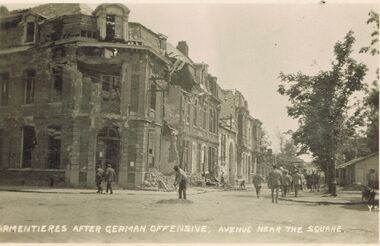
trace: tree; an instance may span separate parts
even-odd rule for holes
[[[303,160],[298,157],[298,150],[296,145],[295,144],[293,139],[288,137],[290,136],[288,135],[289,132],[291,136],[292,131],[291,130],[286,134],[280,132],[277,133],[277,137],[279,141],[280,145],[280,153],[276,154],[276,162],[278,165],[283,167],[288,170],[293,171],[297,165],[297,167],[303,166],[304,162]]]
[[[367,145],[371,152],[375,152],[378,151],[379,141],[379,94],[378,81],[374,81],[372,88],[368,89],[368,95],[365,99],[365,105],[367,108],[366,112],[367,124],[367,129],[366,133],[367,141]]]
[[[343,42],[339,41],[334,46],[335,61],[332,62],[330,70],[324,71],[320,71],[317,75],[313,76],[306,75],[299,72],[295,74],[288,74],[280,73],[279,77],[281,81],[278,90],[279,93],[288,97],[291,104],[288,108],[288,115],[294,119],[298,119],[299,127],[292,136],[296,144],[301,145],[301,152],[310,151],[320,167],[326,174],[329,191],[332,195],[336,195],[335,166],[337,160],[337,156],[341,148],[350,124],[348,111],[349,107],[348,103],[352,94],[356,91],[363,89],[363,79],[366,73],[367,69],[365,65],[356,61],[350,57],[355,39],[351,30],[346,35]]]
[[[367,129],[366,133],[367,137],[367,144],[369,148],[372,152],[378,151],[379,141],[378,137],[379,135],[379,128],[378,124],[379,120],[378,116],[379,112],[379,90],[378,86],[379,78],[379,68],[377,68],[376,73],[376,79],[373,83],[371,88],[365,88],[367,96],[364,99],[365,114],[364,116],[367,121]],[[370,11],[368,21],[367,19],[367,24],[374,24],[374,29],[371,35],[372,39],[370,45],[361,49],[359,53],[369,53],[373,56],[379,54],[378,44],[379,26],[379,14],[373,11]]]

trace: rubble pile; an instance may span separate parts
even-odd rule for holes
[[[154,190],[158,190],[171,191],[175,190],[174,185],[173,187],[174,180],[174,176],[172,175],[167,176],[162,173],[156,169],[155,168],[151,168],[147,173],[144,182],[141,186],[140,188],[143,189]]]
[[[204,176],[203,178],[201,173],[192,173],[194,174],[190,174],[188,175],[189,181],[189,185],[191,186],[200,187],[204,187],[205,185]]]

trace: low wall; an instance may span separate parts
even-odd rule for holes
[[[0,171],[0,185],[15,185],[36,186],[59,187],[65,186],[65,170],[60,170],[30,169],[4,169]]]

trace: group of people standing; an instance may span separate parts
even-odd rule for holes
[[[319,191],[319,174],[317,174],[313,171],[311,175],[308,176],[306,181],[305,176],[296,169],[294,171],[292,175],[288,170],[282,169],[282,170],[275,165],[274,165],[272,170],[269,174],[267,181],[268,183],[268,187],[271,189],[272,203],[278,203],[278,194],[280,189],[283,197],[287,197],[287,194],[294,191],[295,198],[297,197],[300,190],[305,190],[306,183],[308,187],[310,181],[310,191]],[[265,181],[263,176],[258,172],[253,177],[253,183],[255,187],[257,198],[261,197],[260,196],[260,191],[262,186],[262,182]]]
[[[107,183],[106,188],[106,192],[107,194],[109,190],[111,195],[112,194],[113,194],[112,186],[112,182],[114,182],[116,178],[116,173],[114,169],[112,168],[111,164],[108,164],[106,165],[107,167],[105,171],[104,170],[101,166],[101,165],[98,164],[97,166],[96,173],[96,179],[97,193],[102,194],[103,194],[102,182],[104,181]]]
[[[300,189],[304,191],[306,182],[305,176],[295,169],[293,174],[291,175],[288,170],[282,169],[279,169],[275,164],[272,171],[270,172],[267,180],[269,189],[271,189],[272,203],[277,203],[279,190],[281,189],[283,197],[294,190],[296,198]],[[96,171],[96,177],[97,193],[101,194],[103,193],[102,182],[106,181],[107,184],[106,189],[106,194],[110,190],[110,194],[113,194],[112,185],[116,178],[115,170],[112,168],[111,164],[106,164],[107,167],[105,171],[98,163]],[[177,166],[174,166],[175,179],[174,186],[178,186],[178,195],[179,199],[186,199],[186,194],[188,179],[185,171]],[[256,192],[257,198],[259,198],[262,184],[265,180],[263,176],[258,172],[253,175],[253,182]],[[307,181],[308,187],[310,182],[311,191],[319,190],[319,174],[317,174],[313,171],[308,177]]]
[[[95,193],[103,194],[102,182],[105,181],[107,185],[106,186],[106,192],[107,194],[110,190],[110,194],[113,194],[112,184],[116,179],[116,173],[111,164],[106,164],[107,167],[105,171],[104,170],[99,163],[96,168],[96,177],[95,182],[96,180],[97,192]],[[175,188],[178,184],[178,189],[179,199],[186,199],[186,192],[188,179],[186,173],[182,169],[177,166],[174,166],[175,180],[174,184]]]

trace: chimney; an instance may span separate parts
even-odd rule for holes
[[[0,18],[4,18],[9,16],[10,14],[9,15],[9,11],[5,6],[1,5],[3,6],[0,6]]]
[[[177,46],[176,48],[183,54],[187,57],[188,57],[188,55],[189,49],[187,44],[186,41],[179,41]]]
[[[164,35],[160,33],[158,33],[158,37],[160,42],[160,48],[164,50],[166,50],[167,46],[167,37]]]

